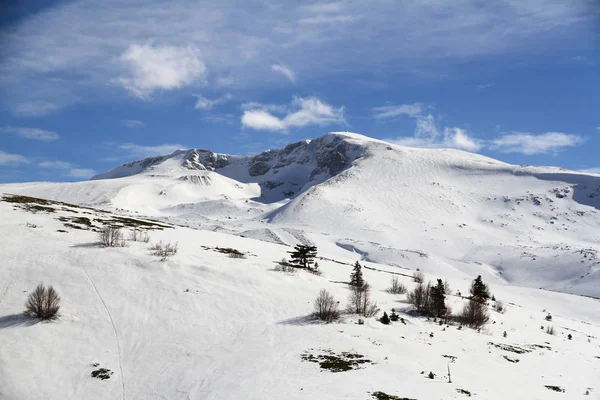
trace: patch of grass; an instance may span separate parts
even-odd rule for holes
[[[62,229],[58,229],[57,232],[66,233],[68,233],[68,231]]]
[[[549,346],[545,345],[533,344],[529,344],[531,345],[526,345],[526,347],[533,348],[533,349],[537,348],[542,349],[551,350],[553,349]]]
[[[92,227],[92,224],[89,218],[85,217],[77,217],[71,219],[71,222],[88,226],[88,227]]]
[[[32,204],[47,205],[51,204],[51,201],[27,196],[19,195],[6,195],[2,197],[2,200],[9,203],[26,204]]]
[[[524,354],[530,352],[531,352],[531,350],[512,345],[506,344],[495,344],[492,342],[487,343],[501,350],[511,352],[518,354]]]
[[[449,359],[451,363],[454,363],[457,358],[456,356],[448,355],[442,355],[442,357]]]
[[[82,227],[82,226],[70,223],[64,223],[63,225],[66,227],[73,229],[84,230],[86,230],[87,229]]]
[[[91,374],[92,377],[97,378],[103,380],[109,379],[113,373],[113,372],[108,369],[104,368],[99,368],[99,369],[92,371]]]
[[[130,227],[143,227],[155,229],[160,229],[167,228],[170,226],[161,224],[156,222],[146,221],[126,217],[114,216],[111,222],[115,223],[120,223],[125,226]]]
[[[408,398],[402,397],[403,398],[396,396],[387,394],[383,392],[379,391],[372,393],[373,398],[377,399],[378,400],[417,400],[415,399]]]
[[[343,372],[355,369],[359,369],[362,364],[373,364],[372,360],[365,359],[364,356],[356,353],[342,352],[339,355],[330,350],[324,350],[323,354],[315,355],[308,353],[303,353],[301,356],[303,361],[307,361],[317,363],[319,364],[321,369],[328,370],[332,372]]]
[[[244,253],[239,251],[239,250],[232,248],[226,248],[216,247],[215,250],[216,251],[223,254],[229,254],[230,256],[233,255],[238,257],[240,256],[244,257]]]
[[[545,385],[545,387],[549,390],[551,390],[557,392],[564,393],[566,390],[558,386],[549,385]]]
[[[456,389],[458,393],[466,395],[466,396],[471,397],[472,395],[473,394],[469,391],[464,389],[459,389],[461,388],[457,389]]]
[[[510,357],[506,355],[503,355],[503,358],[508,361],[512,363],[518,363],[520,360],[519,359]]]

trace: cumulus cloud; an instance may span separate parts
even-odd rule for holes
[[[30,102],[24,102],[18,103],[13,106],[13,110],[16,115],[24,117],[36,117],[45,116],[53,113],[60,109],[62,105],[46,101],[32,101]]]
[[[294,81],[296,80],[294,71],[289,67],[282,64],[275,64],[271,66],[271,69],[276,72],[281,74],[287,78],[292,82],[296,82]]]
[[[115,80],[133,95],[142,99],[148,99],[155,90],[172,90],[193,84],[204,79],[206,68],[198,50],[194,46],[178,47],[165,45],[161,46],[131,44],[119,59],[129,72]]]
[[[373,114],[376,119],[389,119],[400,116],[406,116],[415,117],[421,114],[423,106],[421,103],[415,103],[411,104],[393,105],[386,106],[376,107],[372,109]]]
[[[484,84],[479,84],[478,87],[480,89],[487,89],[495,86],[495,83],[493,82],[489,82]]]
[[[96,171],[92,169],[76,168],[75,168],[68,171],[67,176],[75,178],[83,178],[85,179],[90,178],[95,175],[96,175]]]
[[[21,155],[8,153],[0,150],[0,166],[13,166],[23,164],[29,164],[30,162],[27,158]]]
[[[227,93],[222,96],[218,98],[212,100],[200,95],[194,95],[197,99],[195,105],[195,109],[206,110],[211,110],[214,106],[225,103],[231,100],[234,97],[229,93]]]
[[[557,153],[567,148],[576,146],[581,144],[586,140],[582,137],[577,135],[558,132],[549,132],[540,134],[536,134],[519,132],[511,132],[490,141],[489,145],[490,149],[496,150],[505,153],[521,153],[527,155],[531,155],[549,153]]]
[[[256,103],[247,104],[243,106],[244,112],[241,119],[242,126],[258,130],[284,131],[291,128],[298,127],[305,127],[311,125],[323,126],[335,124],[347,124],[344,118],[344,107],[336,108],[326,103],[315,97],[301,98],[303,97],[296,97],[289,106],[284,107],[280,106],[267,106]],[[273,112],[286,115],[279,116],[273,115]]]
[[[129,128],[133,128],[140,127],[145,125],[143,121],[135,120],[123,120],[122,123],[125,126]]]
[[[57,133],[41,129],[36,128],[16,127],[8,126],[0,129],[0,133],[7,134],[15,134],[28,139],[43,141],[52,141],[56,140],[60,137]]]

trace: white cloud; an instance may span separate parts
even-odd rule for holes
[[[439,139],[435,136],[424,136],[404,137],[388,140],[389,141],[396,144],[409,147],[428,148],[454,148],[467,151],[474,152],[478,151],[484,147],[484,142],[480,140],[471,137],[466,130],[454,127],[456,128],[444,128],[443,137]]]
[[[24,117],[34,117],[45,116],[54,113],[62,107],[60,104],[53,103],[46,101],[34,101],[30,102],[17,103],[13,106],[13,110],[16,115]]]
[[[586,173],[600,174],[600,167],[596,168],[591,168],[581,169],[577,170],[577,172]]]
[[[60,137],[57,133],[41,129],[36,128],[16,127],[8,126],[0,129],[0,133],[9,134],[16,134],[24,138],[42,141],[52,141],[56,140]]]
[[[206,71],[205,65],[201,58],[198,50],[192,46],[183,47],[167,46],[159,46],[132,44],[119,58],[129,71],[129,75],[120,77],[115,81],[124,87],[132,94],[142,99],[147,99],[155,90],[169,90],[176,89],[193,84],[203,79]]]
[[[216,105],[222,104],[232,99],[234,97],[229,93],[227,93],[222,96],[216,99],[211,100],[207,98],[200,95],[194,95],[197,99],[195,105],[195,109],[208,110],[212,109]]]
[[[146,157],[170,154],[180,149],[185,149],[186,147],[182,145],[178,144],[163,144],[154,146],[150,146],[140,145],[132,143],[125,143],[117,145],[117,148],[121,150],[126,150],[131,156],[140,157]]]
[[[75,168],[68,171],[67,175],[71,177],[78,178],[90,178],[95,175],[96,175],[96,171],[92,169]]]
[[[129,128],[133,128],[140,127],[145,125],[143,121],[135,120],[123,120],[122,123],[125,126]]]
[[[242,125],[249,128],[259,130],[271,130],[278,131],[285,130],[286,127],[282,120],[275,116],[271,115],[268,111],[260,110],[251,110],[249,111],[244,111],[241,121]]]
[[[488,82],[490,83],[480,84],[479,83],[478,88],[481,89],[487,89],[495,86],[495,83],[493,82]]]
[[[373,114],[376,119],[387,119],[392,118],[403,115],[407,116],[414,117],[421,114],[423,105],[420,103],[409,104],[395,105],[376,107],[372,109]]]
[[[27,158],[21,155],[17,154],[6,153],[6,152],[0,150],[0,166],[8,166],[24,164],[29,164],[30,162]]]
[[[527,155],[550,153],[557,153],[569,147],[573,147],[583,143],[585,139],[577,135],[557,132],[550,132],[539,134],[517,132],[513,132],[501,136],[491,141],[489,145],[490,149],[506,153],[521,153]]]
[[[284,131],[290,128],[314,125],[322,126],[334,124],[347,124],[344,118],[344,107],[336,108],[326,103],[315,97],[303,98],[296,96],[289,107],[284,107],[286,115],[281,117],[273,115],[271,110],[279,110],[274,112],[284,113],[281,106],[270,107],[254,103],[254,109],[247,104],[242,107],[245,109],[241,121],[243,126],[253,129],[260,130]]]
[[[45,168],[62,169],[66,169],[71,167],[71,164],[67,162],[59,161],[46,161],[38,163],[38,166]]]
[[[295,80],[296,80],[294,71],[289,67],[282,64],[275,64],[271,66],[272,70],[283,75],[288,78],[291,82],[295,82]]]

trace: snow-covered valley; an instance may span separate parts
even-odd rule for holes
[[[600,398],[600,189],[600,177],[548,167],[515,166],[463,151],[411,149],[349,133],[335,133],[254,156],[231,156],[194,149],[126,164],[84,183],[32,183],[0,185],[0,250],[0,397],[10,399],[404,399],[499,399]],[[479,274],[506,308],[502,314],[490,307],[490,322],[479,331],[455,323],[439,325],[414,313],[405,296],[386,292],[394,275],[411,290],[415,285],[411,276],[416,269],[424,272],[427,280],[447,279],[452,289],[445,302],[458,312],[472,280]],[[339,323],[325,324],[310,318],[314,301],[322,288],[331,292],[342,308],[347,300],[349,275],[356,260],[361,262],[381,314],[395,309],[406,321],[385,325],[370,317],[360,326],[356,315],[344,315]],[[36,323],[20,315],[28,292],[41,282],[55,286],[62,298],[61,319],[51,323]],[[321,276],[302,271],[292,274],[274,270],[275,262],[286,256],[294,244],[316,244]],[[127,248],[98,247],[98,229],[114,223],[126,231],[136,228],[148,231],[150,243],[128,242]],[[332,372],[311,361],[331,354],[361,354],[368,362],[346,372]],[[178,242],[178,253],[164,261],[151,254],[151,242]],[[113,373],[107,381],[89,377],[94,368],[105,367]],[[245,254],[245,258],[232,258],[218,249],[233,248]],[[545,332],[554,326],[554,336]]]

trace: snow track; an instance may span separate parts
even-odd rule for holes
[[[100,294],[96,285],[84,267],[83,268],[83,262],[79,264],[81,269],[84,273],[88,281],[94,290],[95,294],[102,304],[105,311],[108,317],[114,333],[116,348],[116,353],[119,367],[121,388],[121,400],[125,400],[125,387],[123,369],[121,359],[121,352],[120,348],[119,337],[114,320],[104,300]]]

